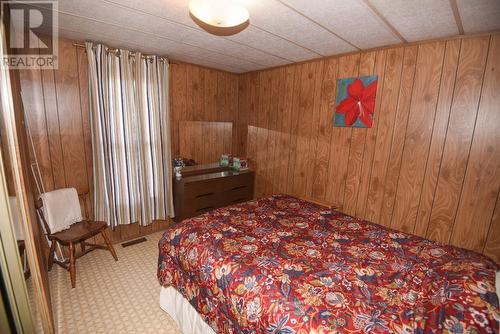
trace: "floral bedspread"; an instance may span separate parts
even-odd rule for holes
[[[217,333],[375,333],[384,332],[407,333],[498,333],[500,316],[498,296],[495,291],[495,262],[483,256],[463,249],[444,245],[367,222],[284,195],[270,197],[216,210],[172,226],[165,232],[159,243],[159,256],[158,279],[163,286],[172,286],[182,293]]]

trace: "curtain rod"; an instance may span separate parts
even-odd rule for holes
[[[73,42],[72,44],[73,46],[81,48],[86,49],[86,48],[85,44],[76,42]],[[107,51],[111,53],[118,53],[120,49],[107,47]],[[153,55],[150,55],[144,54],[140,57],[143,59],[152,59]],[[130,57],[134,57],[136,53],[135,51],[130,51]],[[158,60],[160,61],[164,61],[167,59],[166,58],[158,56]],[[95,46],[92,47],[95,48]]]

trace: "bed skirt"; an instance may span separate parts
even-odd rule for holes
[[[162,287],[160,293],[160,305],[161,309],[168,313],[177,324],[178,326],[184,334],[215,334],[215,332],[202,318],[191,304],[173,287]]]

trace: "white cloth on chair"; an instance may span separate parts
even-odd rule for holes
[[[52,234],[69,228],[72,224],[83,220],[81,212],[80,204],[77,192],[75,188],[64,188],[53,191],[44,193],[40,196],[43,202],[43,214]]]

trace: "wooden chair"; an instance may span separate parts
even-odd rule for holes
[[[54,262],[70,272],[70,276],[72,288],[75,288],[76,278],[76,259],[96,249],[102,249],[109,250],[115,260],[118,261],[116,253],[110,241],[105,232],[108,223],[101,221],[91,221],[85,220],[72,224],[68,229],[52,234],[48,224],[43,214],[43,201],[40,199],[36,201],[36,208],[47,233],[47,236],[51,243],[48,262],[48,270],[51,270]],[[61,261],[54,259],[56,242],[69,247],[69,260]],[[106,244],[102,245],[86,242],[86,240],[100,234],[101,234]],[[77,254],[75,245],[79,243],[81,247],[81,252]]]

